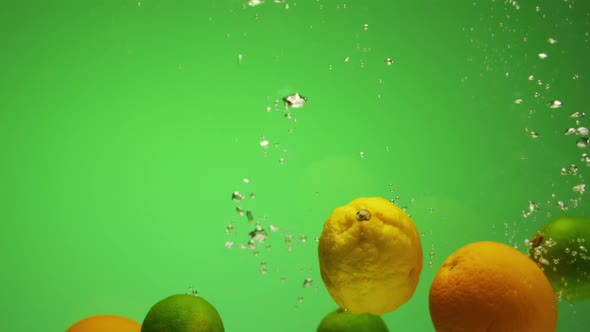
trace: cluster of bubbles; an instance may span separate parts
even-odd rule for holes
[[[279,228],[276,224],[268,222],[265,216],[255,216],[252,210],[245,208],[247,200],[252,200],[256,198],[256,193],[245,194],[239,191],[233,191],[231,194],[232,201],[236,203],[234,208],[238,218],[246,220],[238,222],[233,221],[226,225],[225,233],[229,236],[225,243],[226,248],[231,249],[237,246],[239,248],[250,253],[256,257],[261,257],[261,249],[268,251],[272,250],[269,238],[282,237],[282,242],[285,246],[287,251],[290,252],[294,250],[294,246],[297,242],[304,244],[308,242],[308,236],[304,234],[300,234],[296,239],[291,232],[280,232]],[[261,275],[265,275],[269,274],[269,267],[267,261],[263,260],[259,262],[258,271]],[[313,281],[311,277],[305,277],[302,284],[302,288],[312,288],[317,291],[317,286],[313,286]],[[242,182],[245,184],[250,184],[250,178],[244,178]],[[303,302],[303,296],[299,296],[297,300],[299,304]],[[280,282],[285,283],[287,278],[283,275]],[[236,236],[243,239],[242,241],[234,241]],[[315,242],[319,242],[319,237],[315,237]]]

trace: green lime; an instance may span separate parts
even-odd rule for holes
[[[533,258],[542,269],[549,280],[558,298],[573,301],[590,299],[590,253],[588,249],[590,245],[590,220],[582,217],[561,217],[546,223],[535,235],[530,244],[529,256]]]
[[[212,305],[200,296],[183,294],[169,296],[155,304],[148,312],[142,324],[141,332],[224,332],[224,327],[220,315]]]
[[[379,316],[368,313],[353,314],[343,309],[338,309],[326,315],[320,323],[316,332],[388,332],[388,328],[382,318]]]

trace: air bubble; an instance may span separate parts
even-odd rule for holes
[[[300,108],[304,106],[306,101],[307,101],[307,98],[302,96],[298,93],[295,93],[295,94],[284,97],[283,100],[287,107],[288,108]]]
[[[549,56],[545,53],[539,53],[538,55],[539,59],[545,59]]]
[[[590,139],[589,141],[588,137],[581,137],[576,141],[576,145],[580,148],[584,148],[587,147],[590,142]]]
[[[232,200],[238,202],[244,199],[245,197],[241,193],[236,191],[232,193]]]
[[[189,285],[189,291],[186,293],[187,295],[198,296],[198,293],[196,289],[191,285]]]
[[[269,141],[265,139],[264,139],[260,142],[260,146],[264,148],[268,148],[269,146]]]
[[[264,275],[268,273],[267,266],[266,262],[261,262],[259,268],[259,272]]]
[[[521,104],[523,103],[523,99],[521,98],[517,98],[519,99],[515,99],[514,102],[516,104]]]
[[[262,227],[258,224],[254,230],[249,233],[249,236],[252,240],[257,241],[260,243],[263,242],[267,239],[268,235]]]
[[[549,107],[555,109],[555,108],[559,108],[563,106],[563,103],[561,101],[557,100],[552,100],[547,103]]]
[[[585,184],[578,184],[573,187],[572,190],[577,193],[582,194],[585,192]]]
[[[225,243],[225,247],[229,249],[233,248],[234,242],[230,241],[226,241]]]
[[[576,129],[576,134],[579,135],[584,136],[588,135],[589,131],[588,128],[584,127],[580,127]]]
[[[365,152],[360,152],[359,154],[361,158],[364,158],[365,156]]]
[[[585,112],[575,112],[570,115],[571,118],[581,118],[585,116]]]
[[[394,61],[392,58],[387,58],[386,57],[385,62],[387,65],[391,65],[395,62]]]
[[[363,30],[368,30],[369,27],[368,24],[363,24],[362,27]]]
[[[552,38],[548,38],[548,43],[553,44],[557,43],[558,41],[556,39]]]
[[[310,278],[306,278],[303,283],[303,288],[307,288],[311,286],[313,282],[314,281]]]
[[[248,0],[248,5],[251,6],[256,6],[261,4],[265,1],[263,0]]]

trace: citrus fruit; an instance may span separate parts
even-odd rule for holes
[[[379,197],[362,197],[354,200],[346,205],[334,209],[324,224],[322,233],[320,237],[318,250],[321,276],[329,293],[338,306],[352,313],[370,313],[378,316],[392,311],[409,300],[415,291],[422,268],[422,250],[419,233],[410,217],[390,201]]]
[[[224,327],[221,318],[216,309],[207,301],[199,296],[184,294],[179,294],[170,296],[156,303],[148,312],[144,320],[141,328],[141,332],[224,332]]]
[[[139,323],[128,318],[115,315],[105,315],[96,315],[85,318],[77,322],[67,329],[66,332],[103,332],[107,331],[112,332],[140,332],[141,328]]]
[[[316,332],[388,332],[388,329],[385,323],[381,317],[369,313],[353,314],[343,309],[337,309],[326,316],[320,323]]]
[[[510,246],[501,243],[484,241],[469,244],[457,250],[446,259],[437,272],[431,284],[429,295],[429,307],[432,321],[437,332],[461,331],[478,332],[476,331],[495,332],[555,331],[557,320],[557,304],[551,285],[539,267],[527,256]]]
[[[531,248],[529,254],[542,269],[552,285],[554,290],[559,298],[574,301],[590,299],[590,254],[587,249],[590,245],[590,220],[580,217],[561,217],[547,223],[537,232],[529,244]]]

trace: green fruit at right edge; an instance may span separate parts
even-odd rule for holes
[[[388,332],[388,329],[385,323],[381,317],[368,313],[354,314],[342,309],[338,309],[326,315],[320,323],[316,332]]]
[[[529,255],[542,269],[549,280],[558,298],[570,301],[577,301],[590,299],[590,253],[588,249],[590,245],[590,220],[582,217],[562,217],[546,223],[534,236],[530,244],[531,248]]]
[[[148,312],[141,326],[141,332],[224,332],[224,327],[220,316],[215,308],[207,301],[199,296],[184,294],[180,294],[170,296],[156,303]]]

